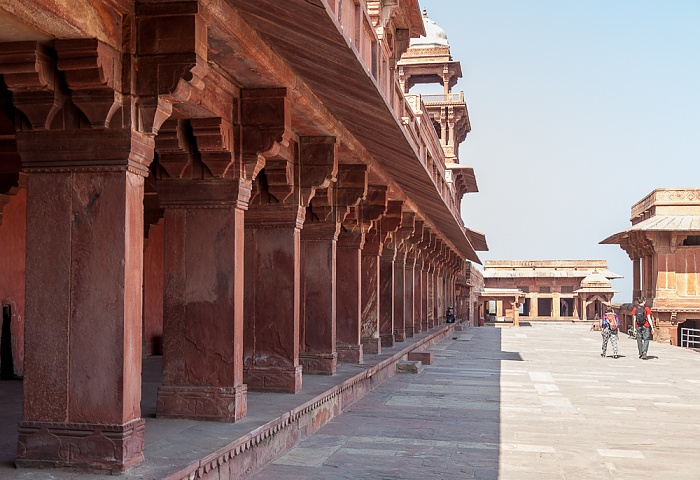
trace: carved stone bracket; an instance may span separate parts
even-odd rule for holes
[[[64,107],[68,97],[67,91],[56,69],[55,53],[47,47],[37,42],[0,43],[0,72],[3,76],[8,88],[13,94],[14,104],[27,118],[33,129],[49,129],[58,112]]]
[[[402,221],[402,213],[403,201],[390,200],[387,205],[386,212],[379,221],[379,228],[380,232],[387,235],[397,231],[401,227]]]
[[[159,133],[155,138],[155,149],[158,154],[158,163],[165,171],[170,178],[183,178],[188,168],[192,166],[193,161],[192,156],[192,139],[188,132],[186,121],[182,120],[171,119],[164,122],[160,129]]]
[[[293,143],[294,135],[291,129],[290,107],[285,88],[266,88],[241,90],[240,110],[240,137],[241,175],[245,178],[251,180],[255,179],[260,171],[265,168],[267,159],[285,159],[290,162],[294,155]],[[292,173],[285,170],[285,179]]]
[[[398,248],[407,253],[408,249],[410,246],[407,241],[414,233],[416,214],[410,211],[402,212],[401,226],[394,235],[396,239]]]
[[[327,189],[331,183],[336,181],[338,169],[338,147],[335,137],[318,136],[320,137],[299,137],[299,177],[300,201],[302,205],[308,205],[317,189]]]
[[[123,106],[122,91],[122,63],[120,53],[109,46],[95,39],[72,39],[70,40],[56,40],[55,47],[58,57],[57,68],[61,71],[66,82],[72,93],[71,97],[73,102],[85,115],[93,128],[102,127],[109,127],[113,116]],[[122,127],[126,126],[124,121],[116,127]]]
[[[201,156],[202,163],[206,166],[214,177],[221,178],[226,176],[233,163],[233,129],[231,124],[227,121],[221,118],[204,118],[200,119],[192,119],[191,124],[196,141],[197,147]],[[233,177],[237,178],[235,170]]]
[[[136,4],[137,42],[137,72],[134,91],[138,97],[138,129],[147,134],[153,135],[157,134],[162,124],[172,113],[174,103],[187,102],[192,96],[191,89],[204,89],[204,77],[208,74],[207,55],[207,29],[199,0],[184,0],[176,2],[152,3],[140,3]]]

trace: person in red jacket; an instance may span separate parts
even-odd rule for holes
[[[646,360],[649,342],[650,332],[653,336],[654,330],[650,307],[645,306],[645,298],[639,298],[637,306],[633,309],[632,314],[634,318],[635,325],[637,332],[637,344],[640,359]]]

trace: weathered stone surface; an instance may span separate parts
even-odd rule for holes
[[[406,361],[401,361],[396,363],[396,369],[397,373],[407,373],[416,374],[421,372],[423,368],[421,361],[414,361],[408,360]]]
[[[143,462],[144,436],[144,419],[138,419],[122,425],[24,421],[20,424],[16,465],[22,467],[67,467],[88,470],[122,471]]]
[[[413,351],[408,354],[408,361],[418,361],[425,365],[432,365],[434,360],[434,352],[418,351]]]

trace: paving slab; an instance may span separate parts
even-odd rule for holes
[[[434,362],[415,375],[391,377],[306,440],[250,478],[257,480],[313,479],[361,479],[603,480],[660,479],[697,480],[700,476],[700,456],[696,453],[700,438],[700,354],[691,350],[651,343],[649,360],[638,359],[635,340],[620,335],[620,358],[600,358],[601,334],[582,324],[536,324],[510,328],[471,327],[455,332],[433,347]]]

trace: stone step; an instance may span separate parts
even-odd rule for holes
[[[408,361],[420,361],[424,365],[432,365],[434,360],[434,353],[425,351],[413,351],[408,354]]]

